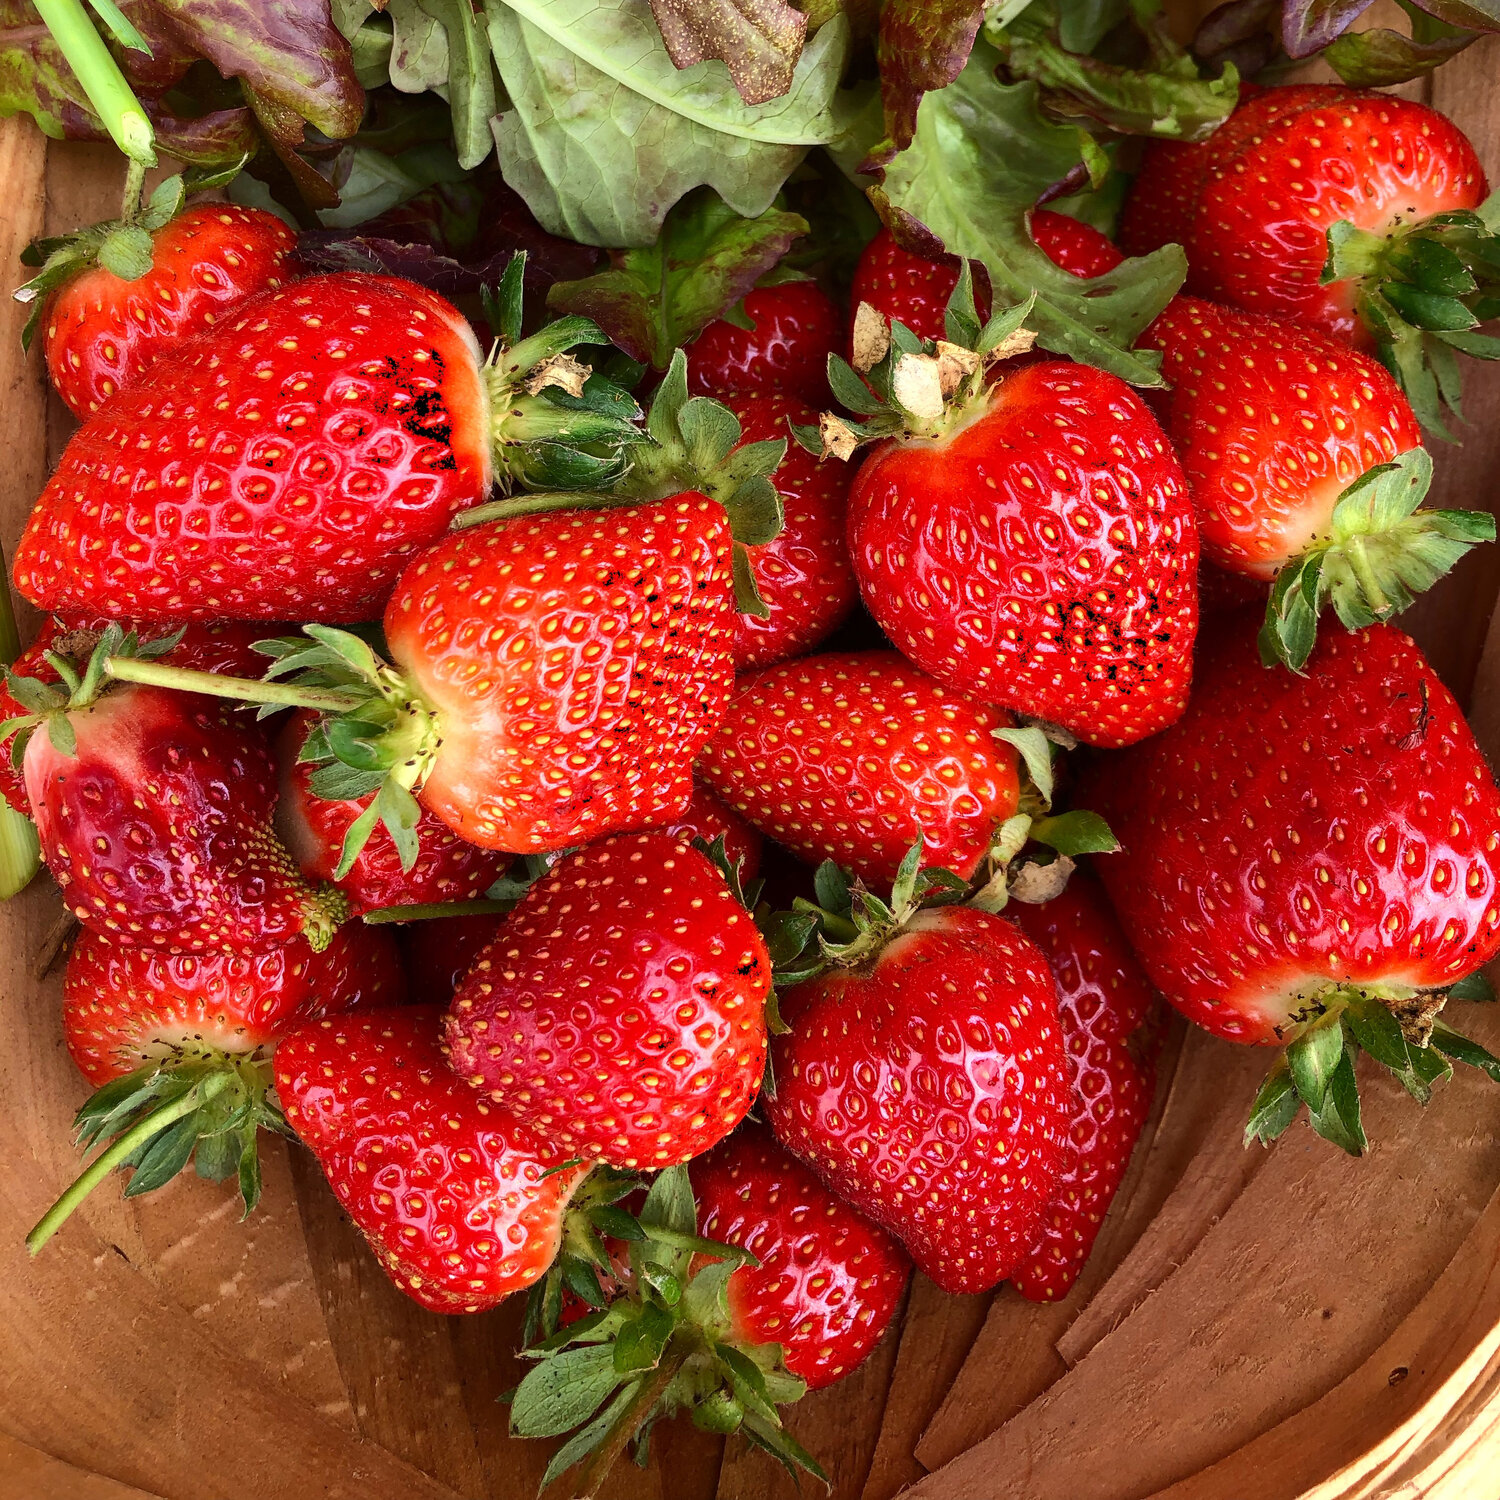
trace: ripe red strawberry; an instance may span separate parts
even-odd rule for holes
[[[862,253],[851,289],[851,306],[867,303],[888,319],[899,320],[922,340],[945,338],[945,311],[960,276],[957,256],[932,260],[903,249],[883,227]],[[1106,274],[1121,262],[1121,252],[1103,233],[1078,220],[1043,208],[1031,213],[1031,232],[1037,244],[1057,266],[1083,279]],[[988,275],[981,263],[973,262],[977,306],[982,318],[988,318],[992,302]]]
[[[873,1349],[893,1317],[911,1271],[909,1261],[897,1242],[827,1190],[823,1183],[760,1127],[747,1126],[691,1165],[690,1174],[698,1206],[698,1232],[708,1238],[752,1252],[760,1264],[740,1266],[729,1279],[726,1294],[731,1342],[744,1348],[779,1343],[787,1370],[812,1390],[828,1386],[852,1372]]]
[[[1204,661],[1192,704],[1178,727],[1101,769],[1091,793],[1124,846],[1097,866],[1151,981],[1192,1020],[1231,1041],[1292,1045],[1273,1073],[1251,1131],[1269,1138],[1293,1119],[1300,1095],[1310,1106],[1314,1127],[1352,1150],[1362,1145],[1351,1060],[1356,1044],[1395,1069],[1419,1097],[1447,1068],[1440,1052],[1471,1062],[1477,1049],[1432,1024],[1447,989],[1500,953],[1500,793],[1453,698],[1409,639],[1388,626],[1323,635],[1301,676],[1260,666],[1252,621],[1241,619]]]
[[[84,1145],[112,1140],[27,1238],[35,1254],[96,1184],[121,1164],[133,1167],[127,1197],[159,1187],[193,1160],[198,1175],[215,1181],[237,1175],[247,1214],[259,1196],[258,1131],[285,1128],[271,1085],[271,1050],[283,1035],[310,1021],[354,1007],[397,1003],[404,993],[404,981],[390,937],[356,925],[340,930],[320,953],[299,938],[263,953],[169,955],[119,944],[85,927],[69,956],[63,990],[63,1030],[72,1059],[97,1091],[78,1113],[76,1125]]]
[[[744,1117],[760,1084],[765,1058],[770,959],[754,923],[705,856],[660,833],[609,838],[561,861],[531,886],[452,1000],[447,1030],[454,1070],[570,1154],[625,1167],[658,1168],[686,1161],[720,1140]]]
[[[888,887],[917,834],[925,838],[924,863],[951,869],[966,880],[976,872],[1002,824],[1020,810],[1017,751],[994,733],[1010,726],[1010,717],[937,682],[893,652],[828,653],[774,666],[740,680],[720,728],[701,753],[700,775],[715,792],[760,830],[811,862],[832,858],[878,889]]]
[[[541,1278],[561,1245],[564,1210],[587,1168],[565,1166],[563,1153],[495,1105],[475,1094],[450,1074],[440,1042],[441,1014],[435,1007],[413,1006],[312,1023],[286,1038],[275,1051],[275,1082],[288,1122],[313,1152],[343,1207],[370,1242],[375,1255],[394,1283],[431,1312],[481,1312]]]
[[[433,918],[401,924],[397,931],[409,988],[414,1002],[446,1007],[479,956],[495,940],[504,922],[500,914],[471,914]]]
[[[145,273],[129,280],[98,261],[105,235],[120,226],[105,225],[69,244],[42,275],[48,289],[40,316],[48,372],[55,390],[75,414],[86,418],[142,377],[163,353],[223,320],[249,295],[281,285],[295,270],[296,235],[280,218],[263,210],[214,201],[190,206],[150,233]]]
[[[754,326],[748,329],[722,318],[706,326],[689,349],[689,388],[693,393],[721,397],[726,393],[761,394],[780,393],[816,408],[827,403],[826,358],[843,344],[843,318],[829,297],[814,281],[791,281],[751,291],[742,301],[743,316]]]
[[[834,968],[782,991],[779,1004],[790,1030],[773,1044],[776,1093],[764,1101],[769,1122],[782,1144],[812,1167],[837,1194],[901,1239],[919,1269],[947,1292],[984,1291],[1016,1272],[1040,1236],[1043,1212],[1056,1191],[1070,1112],[1055,985],[1043,954],[1008,921],[968,906],[916,910],[897,893],[894,922],[873,924],[842,952],[834,950]]]
[[[763,840],[759,830],[703,786],[695,782],[689,801],[681,814],[661,827],[659,831],[676,839],[688,842],[698,838],[711,845],[722,836],[726,860],[731,869],[737,869],[742,884],[747,885],[757,877],[760,869]]]
[[[979,365],[955,399],[927,418],[900,419],[895,439],[881,442],[862,463],[849,496],[849,548],[865,604],[897,649],[939,680],[1006,708],[1058,724],[1092,745],[1122,746],[1158,732],[1179,717],[1187,700],[1197,616],[1197,541],[1186,484],[1165,436],[1140,398],[1115,376],[1081,365],[1049,360],[1009,369],[989,385]],[[894,430],[882,412],[866,431]],[[922,356],[899,355],[898,367]]]
[[[736,670],[742,671],[801,654],[815,647],[851,613],[859,597],[845,541],[847,495],[851,476],[845,465],[821,463],[794,441],[769,478],[782,499],[784,519],[780,532],[768,543],[748,547],[748,563],[767,614],[764,618],[742,612],[737,617],[734,653]],[[724,402],[741,421],[743,443],[788,438],[790,423],[817,426],[815,409],[785,395],[725,395]]]
[[[1375,348],[1402,379],[1424,421],[1436,418],[1455,375],[1453,349],[1495,358],[1500,346],[1468,332],[1492,311],[1500,277],[1494,268],[1494,236],[1475,212],[1489,190],[1473,146],[1447,118],[1420,103],[1330,84],[1263,90],[1242,102],[1227,124],[1202,144],[1152,143],[1122,224],[1122,241],[1136,252],[1178,239],[1189,255],[1189,290],[1268,316],[1300,323],[1360,347]]]
[[[1057,984],[1061,1025],[1070,1092],[1070,1113],[1061,1174],[1054,1197],[1045,1210],[1041,1238],[1011,1278],[1018,1291],[1031,1301],[1052,1301],[1066,1296],[1084,1267],[1151,1107],[1156,1037],[1148,1032],[1158,1002],[1095,878],[1079,870],[1060,894],[1039,906],[1016,902],[1006,909],[1047,957]]]
[[[481,897],[500,875],[507,861],[504,856],[463,841],[430,812],[423,809],[409,835],[410,866],[403,869],[403,857],[388,827],[377,821],[343,873],[338,869],[350,828],[375,805],[376,793],[341,801],[320,797],[312,790],[314,763],[297,759],[317,724],[316,716],[304,710],[295,714],[282,731],[277,747],[280,776],[275,821],[278,832],[298,867],[310,880],[330,882],[344,892],[355,914],[383,907],[472,900]]]
[[[441,537],[455,513],[484,498],[496,473],[552,487],[613,472],[609,461],[571,453],[560,459],[558,444],[575,439],[615,444],[633,438],[628,397],[611,405],[546,390],[528,396],[526,381],[571,380],[581,366],[558,371],[555,358],[568,343],[602,336],[585,320],[571,320],[519,343],[507,335],[500,358],[486,362],[463,315],[436,294],[392,278],[349,273],[309,278],[250,298],[210,335],[188,341],[154,365],[151,379],[126,389],[75,434],[32,514],[15,556],[15,579],[23,595],[43,608],[158,617],[359,620],[375,616],[411,555]],[[508,272],[518,322],[521,281]]]

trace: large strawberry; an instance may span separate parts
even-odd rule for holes
[[[37,305],[23,341],[29,344],[37,326],[43,328],[43,348],[51,383],[75,415],[87,417],[145,374],[159,357],[187,337],[215,326],[251,294],[279,286],[295,270],[296,235],[276,214],[223,202],[201,203],[179,210],[185,189],[181,177],[162,183],[144,209],[130,220],[100,224],[67,238],[38,242],[24,258],[43,269],[21,292]]]
[[[817,1463],[782,1429],[776,1407],[839,1379],[856,1367],[876,1344],[893,1316],[911,1268],[897,1243],[835,1196],[759,1128],[747,1127],[691,1167],[669,1169],[658,1176],[610,1267],[608,1299],[597,1294],[598,1312],[565,1296],[541,1297],[531,1326],[547,1340],[530,1351],[539,1361],[513,1397],[512,1430],[524,1435],[552,1436],[579,1424],[583,1428],[553,1458],[544,1483],[581,1462],[570,1494],[597,1495],[617,1460],[661,1418],[687,1410],[695,1425],[715,1433],[737,1432],[787,1465],[823,1477]]]
[[[1078,870],[1063,891],[1041,905],[1016,902],[1006,909],[1047,956],[1058,987],[1059,1010],[1070,1089],[1067,1136],[1058,1187],[1044,1214],[1041,1238],[1011,1278],[1017,1290],[1031,1301],[1052,1301],[1066,1295],[1082,1270],[1125,1171],[1151,1105],[1157,1033],[1151,1024],[1159,1004],[1094,877]]]
[[[1449,1068],[1445,1054],[1500,1074],[1500,1064],[1434,1020],[1448,990],[1500,953],[1500,793],[1453,698],[1409,639],[1388,625],[1320,637],[1302,676],[1261,667],[1252,620],[1239,620],[1204,661],[1190,710],[1173,730],[1101,768],[1092,792],[1124,846],[1097,864],[1127,933],[1153,983],[1192,1020],[1231,1041],[1288,1046],[1256,1108],[1250,1133],[1269,1139],[1287,1126],[1304,1100],[1316,1130],[1355,1152],[1363,1147],[1352,1061],[1359,1047],[1393,1069],[1419,1099]]]
[[[915,899],[918,845],[903,864],[889,907],[856,887],[850,912],[830,912],[821,946],[828,968],[799,981],[790,973],[779,1001],[788,1029],[772,1046],[776,1090],[763,1103],[776,1137],[844,1198],[900,1238],[918,1267],[944,1290],[963,1293],[984,1291],[1016,1272],[1037,1242],[1061,1172],[1070,1109],[1055,985],[1044,955],[1006,919],[964,904],[922,908]]]
[[[226,322],[159,359],[149,379],[121,393],[74,435],[28,522],[15,558],[15,579],[24,596],[43,608],[158,617],[359,620],[375,616],[411,555],[440,537],[455,514],[485,498],[493,480],[523,478],[552,489],[601,479],[618,463],[563,446],[577,441],[603,443],[608,451],[634,439],[634,403],[563,354],[567,346],[604,337],[585,319],[566,319],[519,340],[520,260],[505,275],[500,346],[485,360],[463,315],[436,294],[396,279],[351,273],[312,277],[249,299]]]
[[[1456,389],[1455,350],[1490,358],[1500,355],[1500,342],[1472,332],[1478,323],[1494,315],[1500,284],[1494,230],[1478,211],[1489,190],[1475,149],[1451,121],[1427,106],[1387,94],[1330,85],[1302,85],[1259,91],[1244,101],[1221,129],[1202,144],[1152,142],[1121,227],[1122,241],[1134,254],[1177,239],[1188,252],[1189,289],[1233,305],[1312,326],[1340,340],[1374,348],[1401,379],[1423,421],[1437,425],[1442,406]]]
[[[945,343],[936,354],[903,331],[871,373],[872,396],[848,369],[832,366],[840,397],[865,419],[852,424],[825,416],[818,438],[826,449],[846,457],[862,441],[878,444],[861,465],[849,497],[849,548],[865,604],[895,646],[931,675],[979,698],[1062,726],[1082,740],[1105,746],[1125,745],[1159,731],[1178,717],[1186,703],[1197,624],[1197,540],[1186,483],[1165,436],[1140,398],[1116,377],[1090,367],[1049,360],[990,371],[995,356],[1019,338],[1023,306],[978,329],[966,281],[954,295],[954,329],[974,351]]]
[[[84,1146],[110,1141],[27,1238],[33,1254],[52,1236],[92,1188],[121,1165],[133,1168],[126,1197],[162,1186],[192,1160],[198,1175],[215,1181],[237,1176],[246,1213],[254,1209],[261,1189],[256,1140],[260,1129],[286,1129],[271,1084],[271,1051],[282,1036],[307,1022],[360,1005],[398,1003],[405,983],[391,938],[356,925],[341,930],[321,953],[300,939],[260,953],[166,955],[117,943],[85,928],[69,956],[63,990],[63,1028],[69,1053],[96,1091],[77,1114],[77,1131]]]
[[[617,836],[565,858],[532,885],[454,996],[446,1029],[455,1071],[570,1154],[631,1168],[658,1168],[686,1161],[721,1139],[746,1115],[760,1082],[765,1060],[770,959],[754,923],[706,856],[661,833]]]
[[[449,1314],[481,1311],[542,1278],[561,1248],[565,1209],[587,1169],[565,1162],[565,1153],[452,1076],[440,1044],[441,1012],[431,1006],[365,1011],[308,1025],[281,1041],[274,1058],[276,1089],[288,1123],[315,1155],[336,1195],[394,1283],[428,1310]]]
[[[1418,510],[1432,472],[1416,419],[1395,381],[1374,359],[1311,332],[1180,294],[1154,322],[1141,342],[1164,352],[1163,374],[1171,384],[1168,427],[1190,485],[1205,556],[1221,569],[1275,582],[1265,638],[1266,653],[1300,667],[1312,647],[1318,611],[1329,601],[1344,624],[1355,629],[1397,613],[1479,540],[1494,539],[1494,521],[1486,512]]]
[[[795,280],[753,290],[743,300],[733,318],[720,318],[706,326],[690,347],[689,383],[693,393],[720,396],[725,393],[783,394],[813,407],[826,403],[828,390],[825,372],[828,358],[842,343],[843,327],[840,313],[826,293],[812,280]]]

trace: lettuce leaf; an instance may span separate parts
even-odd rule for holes
[[[795,64],[804,44],[809,18],[782,0],[651,0],[651,8],[674,66],[684,69],[711,58],[725,63],[744,102],[758,105],[784,94],[791,86]]]

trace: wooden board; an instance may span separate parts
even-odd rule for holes
[[[791,1426],[831,1466],[837,1500],[887,1500],[908,1485],[913,1499],[1348,1500],[1377,1494],[1491,1500],[1500,1494],[1500,1091],[1475,1077],[1454,1081],[1424,1113],[1374,1078],[1366,1083],[1374,1148],[1365,1163],[1350,1163],[1298,1127],[1271,1152],[1244,1152],[1238,1126],[1262,1058],[1176,1029],[1164,1061],[1156,1114],[1082,1284],[1063,1305],[1036,1309],[1005,1290],[993,1298],[949,1299],[919,1279],[898,1327],[856,1377],[803,1403]],[[517,1500],[534,1494],[546,1448],[509,1439],[500,1394],[516,1382],[514,1310],[466,1320],[430,1318],[390,1289],[305,1156],[270,1146],[265,1207],[242,1226],[229,1193],[190,1180],[132,1205],[101,1192],[34,1264],[20,1239],[74,1167],[67,1125],[85,1090],[61,1049],[57,975],[36,981],[30,963],[60,907],[45,881],[0,910],[0,1015],[12,1044],[0,1061],[0,1496],[0,1500],[360,1498],[367,1500]],[[25,122],[0,122],[0,172],[9,208],[0,223],[0,265],[31,237],[109,214],[119,191],[118,161],[107,151],[45,143]],[[1482,548],[1406,620],[1500,756],[1500,548]],[[10,547],[69,426],[34,360],[18,356],[19,308],[0,302],[0,378],[11,454],[0,475],[0,542]],[[657,1434],[650,1471],[622,1470],[607,1489],[611,1500],[779,1500],[795,1491],[771,1464],[684,1425]],[[1439,501],[1500,507],[1500,372],[1469,370],[1465,446],[1437,453]],[[1488,41],[1445,67],[1426,91],[1474,137],[1493,175],[1500,176],[1500,41]],[[1483,1038],[1500,1045],[1500,1011],[1464,1017]]]

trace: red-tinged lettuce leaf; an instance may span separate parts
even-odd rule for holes
[[[1500,31],[1500,0],[1419,0],[1419,8],[1448,25],[1460,29],[1487,32]]]
[[[735,213],[712,190],[702,189],[681,200],[669,214],[654,246],[611,252],[611,267],[584,280],[556,284],[547,297],[550,311],[591,317],[630,358],[664,371],[675,351],[743,298],[809,226],[802,217],[773,208],[751,220]]]
[[[973,0],[887,0],[881,9],[877,47],[886,138],[871,154],[869,167],[880,165],[911,143],[921,98],[929,91],[942,89],[958,77],[968,59],[984,14],[984,5]]]
[[[1282,13],[1282,40],[1285,51],[1291,58],[1305,58],[1321,50],[1342,33],[1372,4],[1374,0],[1285,0]]]
[[[1280,0],[1228,0],[1203,18],[1193,39],[1191,51],[1201,64],[1219,69],[1226,64],[1234,65],[1241,77],[1253,77],[1280,55],[1279,21],[1280,17]]]
[[[795,66],[804,44],[809,18],[781,0],[651,0],[651,8],[672,61],[681,70],[711,58],[724,61],[742,99],[749,105],[762,104],[789,91]]]
[[[1186,275],[1182,249],[1174,245],[1126,262],[1103,277],[1082,281],[1057,268],[1032,240],[1026,221],[1031,207],[1055,182],[1068,177],[1082,157],[1083,141],[1077,128],[1048,121],[1039,111],[1036,83],[1003,84],[996,78],[997,53],[981,39],[956,82],[922,99],[912,144],[891,161],[874,196],[897,237],[930,254],[936,249],[981,261],[989,272],[997,311],[1037,294],[1035,309],[1027,321],[1043,347],[1143,385],[1161,384],[1155,361],[1130,349],[1136,338],[1170,300]]]
[[[1479,33],[1448,28],[1448,34],[1422,42],[1384,27],[1340,36],[1325,49],[1323,57],[1345,83],[1359,88],[1378,88],[1406,82],[1430,72],[1477,40]]]
[[[297,112],[273,97],[262,95],[248,83],[243,83],[245,95],[263,135],[280,161],[306,208],[314,211],[333,207],[339,203],[338,190],[299,151],[306,138],[306,124]]]

